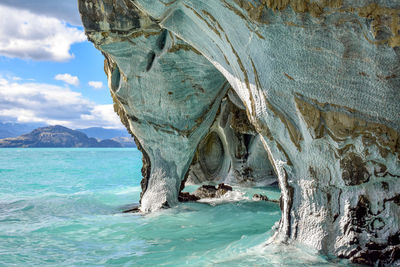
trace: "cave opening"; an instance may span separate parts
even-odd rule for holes
[[[282,193],[282,218],[277,231],[282,242],[296,241],[324,252],[361,262],[381,264],[375,259],[371,260],[365,256],[383,257],[386,262],[397,260],[398,242],[390,237],[399,231],[399,207],[398,203],[399,151],[399,94],[395,94],[399,84],[398,34],[393,31],[385,31],[386,40],[381,39],[383,34],[371,35],[371,29],[390,29],[397,20],[397,6],[390,2],[354,5],[340,1],[330,4],[305,1],[302,5],[283,4],[273,1],[255,6],[245,1],[172,1],[168,4],[148,1],[118,1],[118,8],[105,8],[100,4],[93,4],[88,0],[80,0],[80,9],[87,35],[96,47],[115,60],[120,68],[108,74],[115,103],[115,108],[143,146],[144,162],[142,196],[143,211],[150,212],[176,200],[179,187],[188,189],[190,184],[222,183],[244,187],[254,187],[275,183],[278,174]],[[225,95],[226,83],[231,83],[241,99],[231,90]],[[271,166],[265,147],[273,159],[275,170]],[[157,175],[159,169],[165,169],[165,175]],[[344,17],[352,19],[343,23]],[[247,102],[246,108],[240,100]],[[361,205],[363,212],[358,212]]]
[[[260,134],[255,130],[248,119],[244,105],[233,90],[229,90],[225,98],[221,102],[220,110],[208,132],[199,143],[196,150],[191,164],[188,170],[186,177],[182,183],[179,198],[181,202],[191,201],[209,197],[221,197],[227,192],[232,190],[242,192],[250,199],[277,202],[280,197],[280,191],[278,187],[277,176],[268,157],[267,152],[263,146]]]

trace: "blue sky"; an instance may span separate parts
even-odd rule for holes
[[[60,124],[73,128],[83,128],[97,126],[111,128],[123,128],[119,120],[112,110],[112,102],[107,85],[107,80],[103,68],[104,57],[91,43],[86,40],[80,20],[76,0],[1,0],[0,5],[0,122],[15,122],[20,123],[37,122],[45,124]]]

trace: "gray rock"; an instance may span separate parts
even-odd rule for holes
[[[279,1],[212,0],[202,1],[96,0],[80,0],[80,9],[87,36],[106,56],[105,68],[117,112],[128,129],[135,135],[144,156],[141,211],[151,211],[177,202],[179,192],[186,181],[205,181],[264,182],[272,180],[269,172],[273,167],[281,189],[282,218],[272,240],[276,242],[297,242],[329,254],[333,254],[366,264],[389,265],[399,264],[399,243],[395,237],[400,232],[400,207],[397,200],[400,189],[400,40],[398,22],[400,3],[393,0],[349,1]],[[245,119],[232,106],[246,114]]]
[[[277,203],[281,202],[279,200],[269,199],[266,195],[258,194],[254,194],[252,198],[255,201],[263,201]]]
[[[252,198],[253,200],[258,201],[269,201],[269,199],[266,195],[258,194],[254,194]]]
[[[203,185],[198,188],[194,193],[193,191],[193,195],[199,199],[206,198],[217,198],[221,197],[227,193],[228,191],[232,191],[233,190],[232,187],[223,183],[221,183],[216,187],[212,185]]]
[[[187,202],[196,201],[200,199],[200,198],[194,195],[189,193],[190,192],[180,192],[178,198],[179,201],[182,202]]]
[[[209,185],[203,185],[197,189],[193,194],[194,195],[200,199],[205,198],[212,198],[216,197],[217,189],[215,186]]]

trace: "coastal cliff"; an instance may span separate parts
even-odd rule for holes
[[[269,184],[277,180],[281,190],[282,217],[275,235],[270,242],[297,242],[315,248],[323,253],[336,255],[363,264],[393,265],[400,262],[400,27],[400,2],[391,0],[329,1],[290,0],[262,1],[224,0],[195,1],[185,0],[79,0],[79,7],[87,36],[105,56],[105,68],[115,109],[124,124],[134,137],[143,155],[141,210],[145,212],[175,205],[185,182],[217,181],[248,185]]]

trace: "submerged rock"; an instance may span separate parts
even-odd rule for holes
[[[217,185],[217,190],[215,195],[217,198],[221,197],[227,193],[228,191],[232,191],[232,187],[228,185],[225,185],[224,183]]]
[[[307,1],[185,0],[179,1],[117,0],[78,0],[86,35],[106,57],[105,65],[115,109],[124,124],[135,137],[144,158],[141,210],[147,212],[175,204],[186,180],[193,183],[206,181],[245,184],[272,183],[277,177],[281,192],[282,217],[273,240],[277,242],[297,242],[326,253],[373,265],[394,265],[400,262],[398,255],[400,244],[391,241],[400,230],[400,208],[397,196],[400,188],[400,39],[398,22],[400,2],[391,0],[353,1]],[[217,189],[204,188],[204,197],[216,193]]]
[[[219,184],[217,186],[217,191],[219,191],[224,192],[221,194],[224,194],[229,191],[231,191],[234,189],[231,186],[227,185],[226,185],[223,183]]]
[[[260,194],[254,194],[252,198],[254,199],[252,200],[261,201],[269,201],[269,198],[267,196]]]
[[[200,199],[200,198],[194,195],[189,193],[190,192],[180,192],[178,198],[179,202],[187,202],[196,201]]]
[[[205,198],[212,198],[216,197],[217,188],[215,186],[211,185],[201,185],[194,193],[193,191],[193,195],[194,195],[200,199]]]
[[[280,203],[279,202],[278,200],[270,199],[265,195],[259,194],[254,194],[252,198],[255,201],[267,201],[276,203]]]
[[[121,211],[124,213],[136,213],[140,212],[139,205],[136,205],[126,210]]]
[[[228,191],[232,191],[232,187],[228,185],[221,183],[216,187],[212,185],[203,185],[198,188],[194,193],[193,191],[193,195],[200,199],[207,198],[218,198],[222,196],[228,192]]]

